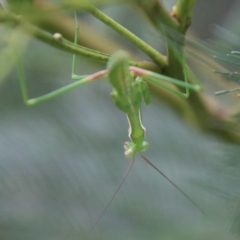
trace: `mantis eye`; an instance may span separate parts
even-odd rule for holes
[[[127,149],[125,152],[125,156],[131,158],[129,157],[133,157],[135,153],[132,149]]]
[[[136,152],[135,147],[136,149],[136,145],[134,143],[130,142],[124,142],[123,147],[124,145],[125,152],[125,156],[128,157],[132,157],[134,156]]]

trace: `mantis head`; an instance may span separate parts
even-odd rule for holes
[[[148,149],[149,145],[149,143],[145,141],[144,140],[140,146],[139,146],[135,144],[132,142],[126,142],[124,143],[125,155],[127,157],[132,157],[136,154],[140,152],[146,151]]]

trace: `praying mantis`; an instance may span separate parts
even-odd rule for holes
[[[183,66],[185,82],[175,79],[147,70],[129,65],[129,59],[127,53],[121,50],[119,50],[111,56],[107,64],[107,68],[90,75],[79,76],[75,74],[76,55],[73,55],[72,66],[72,78],[77,81],[40,97],[29,99],[21,60],[18,57],[18,62],[17,67],[21,89],[23,97],[24,103],[29,106],[35,105],[42,102],[49,100],[71,90],[104,77],[108,77],[109,83],[114,87],[111,95],[117,107],[126,114],[129,125],[129,137],[131,141],[124,143],[125,156],[133,159],[118,189],[114,195],[115,196],[128,174],[133,164],[135,155],[140,154],[148,149],[149,144],[145,139],[145,133],[146,131],[142,123],[141,114],[141,104],[143,100],[148,105],[150,102],[150,97],[147,83],[150,83],[158,87],[165,89],[182,98],[188,98],[189,94],[189,90],[197,91],[201,90],[201,86],[197,84],[192,84],[188,83],[189,70],[186,65],[185,60],[181,59]],[[147,162],[161,174],[195,205],[196,205],[188,196],[147,159],[141,155],[143,159]],[[186,88],[186,93],[181,92],[164,83],[169,83]],[[74,44],[77,44],[78,28],[77,16],[75,12],[76,28]],[[53,37],[58,41],[66,41],[60,34],[56,33]],[[113,198],[112,198],[108,205],[109,205]]]
[[[126,114],[129,124],[129,134],[130,142],[124,142],[125,156],[133,159],[122,181],[103,212],[103,214],[110,204],[125,180],[133,165],[136,154],[140,154],[148,149],[149,144],[145,139],[145,135],[146,131],[142,123],[141,114],[142,116],[141,107],[142,101],[149,105],[150,101],[149,92],[147,83],[150,83],[156,86],[164,89],[182,98],[188,98],[190,90],[197,91],[201,91],[201,85],[188,83],[188,79],[191,73],[186,64],[184,57],[179,57],[183,68],[184,82],[173,78],[144,69],[129,65],[129,58],[125,51],[116,51],[109,59],[106,69],[97,72],[89,75],[77,76],[75,72],[76,55],[73,55],[72,79],[77,80],[71,84],[39,97],[29,99],[26,81],[20,57],[17,55],[17,68],[21,90],[23,97],[24,103],[29,106],[32,106],[51,99],[76,88],[104,77],[108,77],[109,81],[113,88],[111,95],[118,109],[122,111]],[[145,157],[142,155],[140,156],[161,174],[175,187],[196,206],[199,208],[180,188],[169,179]],[[56,41],[67,41],[59,34],[54,34],[53,37]],[[171,87],[167,84],[172,84],[186,89],[185,93],[178,91],[175,87]],[[77,26],[74,44],[77,44],[78,28]],[[102,214],[97,221],[101,218]]]

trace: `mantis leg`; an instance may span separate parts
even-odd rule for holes
[[[72,79],[76,80],[80,80],[86,77],[86,75],[77,75],[75,74],[76,60],[76,54],[73,54],[72,61]],[[79,27],[76,11],[74,11],[75,25],[75,29],[74,44],[77,45],[79,31]]]
[[[19,77],[20,85],[23,97],[24,103],[27,105],[31,106],[45,101],[51,99],[78,87],[89,82],[96,80],[106,75],[107,71],[105,70],[100,71],[90,75],[83,77],[82,79],[63,87],[51,92],[36,98],[29,99],[26,84],[26,80],[21,61],[18,57],[17,64],[17,69]]]
[[[25,104],[31,106],[48,100],[58,96],[75,88],[87,83],[98,79],[106,75],[107,74],[107,70],[102,70],[90,75],[83,75],[79,76],[74,74],[75,70],[76,56],[74,53],[72,60],[72,78],[77,81],[73,83],[46,94],[36,98],[29,99],[28,93],[27,90],[25,74],[24,73],[22,63],[20,59],[20,57],[18,57],[17,62],[17,68],[20,84],[21,89],[24,101]],[[76,26],[75,31],[74,44],[77,44],[79,28],[76,12],[75,13],[75,20]]]
[[[130,67],[130,71],[132,71],[134,75],[138,76],[142,78],[148,82],[153,84],[166,90],[173,93],[178,96],[186,99],[189,95],[189,89],[196,91],[200,91],[201,90],[201,86],[197,84],[192,84],[188,83],[187,79],[190,74],[191,74],[190,70],[185,67],[184,68],[184,74],[185,80],[184,82],[176,79],[159,74],[143,69],[135,67]],[[177,86],[184,87],[186,88],[186,93],[183,93],[161,82],[170,83],[171,83]]]

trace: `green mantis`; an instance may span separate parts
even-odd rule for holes
[[[121,51],[115,53],[108,63],[108,74],[109,80],[112,85],[114,89],[111,95],[114,100],[117,107],[121,110],[126,113],[129,124],[129,137],[132,141],[124,143],[125,153],[126,156],[131,157],[138,153],[146,150],[149,144],[145,140],[145,129],[142,125],[140,107],[141,107],[142,97],[147,105],[150,101],[148,94],[148,88],[145,82],[141,78],[137,78],[136,81],[129,71],[128,60],[125,53]]]
[[[110,82],[114,88],[114,90],[111,95],[119,109],[126,113],[129,123],[129,136],[131,141],[124,144],[125,154],[127,157],[131,157],[140,152],[147,150],[148,144],[145,140],[145,129],[142,124],[141,117],[141,103],[143,98],[147,105],[150,101],[147,84],[142,79],[159,87],[161,87],[181,97],[188,97],[188,93],[186,94],[176,91],[178,90],[173,89],[161,82],[161,81],[175,84],[182,87],[186,87],[188,92],[190,90],[198,91],[200,90],[200,86],[176,80],[150,71],[135,67],[132,67],[128,65],[129,60],[123,51],[119,51],[113,54],[108,63],[107,70],[103,70],[87,76],[78,76],[73,73],[73,78],[78,80],[73,83],[37,98],[29,99],[26,86],[26,82],[22,66],[20,59],[18,59],[17,67],[24,103],[30,106],[40,103],[58,96],[75,88],[108,75]],[[74,60],[72,64],[76,64]],[[137,76],[136,80],[134,76]]]
[[[141,116],[141,104],[143,99],[146,104],[150,103],[149,91],[147,84],[144,80],[157,86],[172,92],[177,95],[185,98],[189,95],[177,91],[164,84],[164,82],[173,83],[182,87],[196,91],[200,91],[200,86],[180,81],[143,69],[131,66],[129,66],[129,60],[127,54],[123,51],[118,51],[112,55],[108,62],[106,70],[103,70],[87,76],[78,76],[74,74],[75,64],[75,56],[73,56],[73,78],[78,81],[47,94],[33,99],[28,99],[28,96],[24,74],[22,69],[21,62],[18,63],[18,69],[20,84],[24,101],[28,105],[34,105],[44,101],[48,100],[82,85],[96,80],[105,76],[109,77],[109,81],[113,88],[111,95],[117,107],[126,114],[129,124],[129,137],[131,141],[124,143],[125,152],[125,156],[132,157],[132,161],[123,179],[115,193],[104,210],[97,222],[110,204],[125,180],[134,162],[134,156],[137,154],[147,150],[150,144],[145,139],[145,129],[142,123]],[[190,201],[198,208],[202,211],[185,193],[164,174],[145,157],[141,155],[142,158],[162,175]]]
[[[72,77],[76,81],[66,86],[39,97],[29,99],[24,73],[20,57],[17,55],[17,69],[19,77],[20,85],[23,97],[24,103],[30,106],[49,100],[60,95],[83,85],[104,77],[108,77],[109,81],[113,88],[111,95],[117,107],[126,114],[129,124],[129,142],[124,143],[125,152],[125,156],[132,158],[132,161],[122,181],[117,190],[105,209],[106,210],[123,183],[133,165],[135,155],[148,150],[149,144],[145,139],[146,131],[142,123],[141,114],[141,105],[143,100],[146,104],[150,103],[149,93],[147,83],[150,83],[156,86],[164,89],[180,97],[185,98],[189,97],[189,90],[198,91],[202,88],[198,85],[188,83],[188,79],[191,74],[185,62],[184,57],[180,58],[183,69],[184,81],[179,80],[140,68],[132,66],[130,66],[127,54],[123,51],[118,51],[109,58],[106,69],[100,71],[89,75],[83,75],[81,76],[75,75],[75,68],[76,56],[73,54]],[[195,205],[196,205],[189,197],[170,180],[156,167],[146,158],[141,155],[143,159],[147,162],[161,174]],[[52,37],[57,41],[67,41],[59,34],[56,34]],[[185,93],[179,91],[174,87],[169,86],[168,84],[172,84],[186,89]],[[74,44],[77,44],[77,33],[76,35]]]
[[[129,124],[129,137],[132,141],[124,143],[125,153],[126,157],[131,157],[138,153],[145,151],[149,145],[145,140],[145,129],[142,124],[141,115],[141,103],[143,99],[146,104],[150,104],[150,100],[147,83],[143,79],[152,83],[158,86],[165,86],[160,83],[158,85],[159,80],[170,82],[177,82],[176,80],[151,72],[139,68],[133,67],[129,67],[128,62],[127,56],[123,51],[119,51],[114,54],[108,63],[108,77],[110,82],[114,88],[114,90],[111,95],[114,100],[117,107],[121,110],[126,113]],[[189,87],[190,89],[197,90],[199,86],[180,82],[180,85]],[[138,77],[135,80],[133,74]]]

